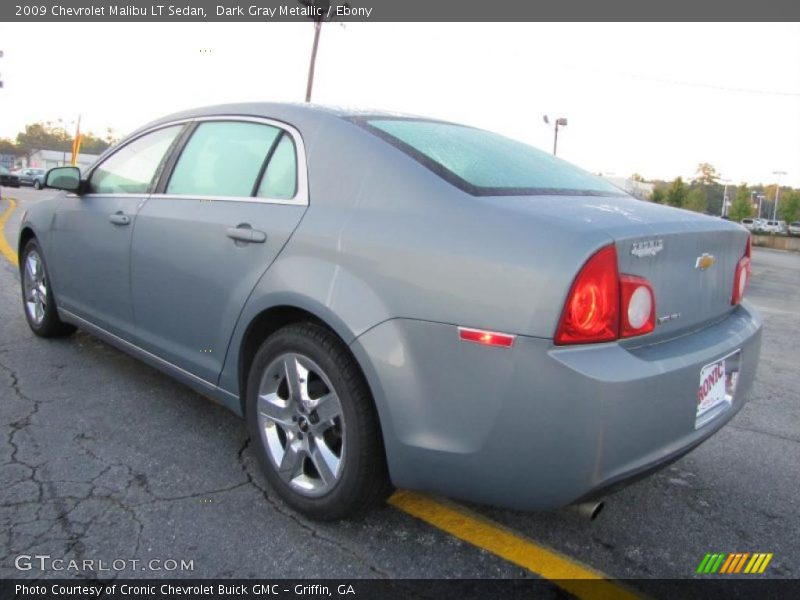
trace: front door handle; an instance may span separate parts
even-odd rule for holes
[[[123,211],[119,211],[109,216],[109,221],[116,225],[129,225],[131,221],[130,217],[122,212]]]
[[[264,243],[267,238],[266,232],[252,229],[249,224],[241,224],[235,227],[230,227],[226,229],[226,236],[238,242],[257,243]]]

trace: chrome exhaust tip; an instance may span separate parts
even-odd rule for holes
[[[573,505],[572,506],[573,510],[579,514],[582,517],[592,521],[596,519],[604,507],[604,501],[600,500],[596,501],[585,502]]]

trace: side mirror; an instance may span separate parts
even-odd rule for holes
[[[80,169],[76,167],[68,166],[50,169],[45,176],[45,186],[51,188],[68,191],[75,192],[79,191],[81,184],[81,176]]]

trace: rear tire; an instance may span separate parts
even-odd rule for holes
[[[383,502],[391,491],[378,418],[366,380],[345,344],[327,328],[311,323],[298,323],[278,330],[263,343],[254,357],[247,382],[246,417],[249,433],[261,467],[270,485],[288,505],[307,517],[318,520],[334,520],[358,515]]]
[[[36,180],[34,180],[33,186],[35,190],[40,190],[42,189],[42,185],[38,179]]]
[[[47,338],[62,337],[75,331],[75,327],[63,322],[59,319],[54,296],[48,275],[42,252],[36,239],[32,238],[26,243],[21,257],[20,266],[21,283],[24,312],[30,328],[38,336]]]

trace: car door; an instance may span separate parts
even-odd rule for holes
[[[157,193],[153,194],[138,214],[132,242],[132,290],[138,343],[145,349],[211,383],[217,382],[232,332],[249,293],[291,236],[307,208],[308,198],[305,157],[301,138],[295,129],[272,121],[229,117],[198,120],[173,165],[168,166]]]
[[[66,194],[60,199],[55,214],[52,233],[53,252],[47,259],[52,272],[60,306],[118,336],[132,340],[134,328],[130,282],[130,246],[138,212],[155,184],[160,168],[183,126],[171,126],[152,131],[134,139],[112,154],[90,172],[84,194]]]

